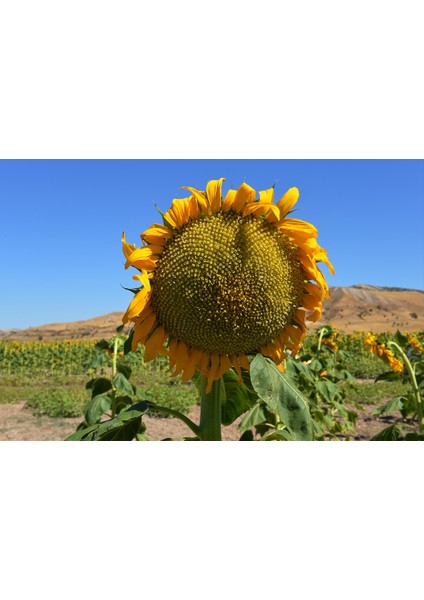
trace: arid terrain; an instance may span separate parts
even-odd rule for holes
[[[82,418],[52,418],[45,416],[37,416],[22,402],[14,404],[0,405],[0,441],[62,441],[74,432]],[[168,438],[179,440],[186,436],[194,435],[185,424],[178,419],[153,417],[145,416],[144,420],[147,428],[146,433],[151,441],[157,441]],[[373,417],[372,413],[375,407],[365,405],[363,411],[360,411],[355,431],[352,435],[352,439],[359,441],[370,440],[372,436],[393,423],[402,421],[402,419],[392,416]],[[240,418],[234,423],[227,427],[223,427],[222,436],[224,441],[237,441],[241,435],[237,428]],[[199,406],[194,406],[187,415],[195,422],[199,422],[200,410]]]
[[[371,331],[375,333],[386,331],[407,330],[412,332],[424,329],[424,291],[395,288],[385,288],[366,285],[355,285],[350,287],[336,287],[330,288],[331,299],[324,303],[323,317],[315,326],[319,326],[325,323],[335,326],[340,332],[351,333],[355,331]],[[31,340],[95,339],[107,338],[114,334],[117,327],[121,324],[122,312],[114,312],[82,321],[50,324],[21,330],[12,330],[0,331],[0,339]]]

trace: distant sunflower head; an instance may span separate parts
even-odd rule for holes
[[[171,366],[175,366],[174,375],[182,372],[183,381],[190,379],[196,370],[208,377],[208,388],[233,366],[241,378],[241,368],[250,368],[247,355],[260,352],[280,364],[288,350],[295,354],[306,332],[305,319],[315,321],[321,316],[323,299],[328,296],[328,286],[316,262],[323,261],[334,272],[326,252],[316,241],[317,229],[307,222],[286,217],[300,195],[297,188],[291,188],[274,204],[274,188],[260,191],[258,199],[255,190],[244,182],[237,190],[229,190],[223,199],[221,193],[222,179],[209,181],[204,192],[187,186],[190,195],[185,199],[173,199],[172,206],[163,216],[163,224],[154,224],[141,234],[143,245],[138,248],[122,239],[127,268],[132,265],[140,271],[133,277],[142,283],[123,318],[123,323],[134,322],[132,349],[142,342],[145,346],[144,360],[151,360],[160,353],[169,355]]]

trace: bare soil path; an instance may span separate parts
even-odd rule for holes
[[[45,416],[36,416],[31,409],[25,407],[25,403],[15,403],[17,404],[0,405],[0,441],[8,440],[23,441],[58,441],[63,440],[74,432],[81,421],[81,417],[71,418],[52,418]],[[181,439],[185,436],[193,436],[191,431],[180,419],[171,418],[147,417],[143,418],[147,428],[146,432],[151,441],[160,440],[166,438]],[[226,441],[239,440],[240,434],[237,429],[238,422],[223,428],[223,439]],[[199,422],[200,408],[196,406],[189,411],[188,416],[195,422]]]
[[[62,441],[74,432],[81,419],[79,417],[73,418],[53,418],[35,415],[31,409],[25,407],[25,403],[15,403],[17,404],[0,405],[0,441]],[[147,434],[152,441],[161,440],[165,438],[181,439],[185,436],[193,436],[189,428],[178,419],[153,417],[144,417],[147,428]],[[359,417],[353,440],[370,440],[372,436],[392,423],[401,423],[403,419],[391,416],[376,417],[372,415],[375,406],[365,406]],[[239,439],[240,433],[237,428],[239,421],[223,429],[223,441],[235,441]],[[196,406],[189,411],[188,416],[195,422],[199,422],[200,408]]]

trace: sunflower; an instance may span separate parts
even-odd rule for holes
[[[149,362],[159,354],[169,355],[170,367],[175,367],[174,375],[181,373],[183,381],[188,381],[197,370],[208,379],[207,394],[214,382],[233,366],[241,380],[241,368],[249,369],[248,355],[261,353],[281,365],[287,350],[296,353],[306,332],[305,320],[315,321],[321,317],[323,299],[329,297],[327,283],[316,262],[324,262],[334,274],[326,252],[317,242],[317,229],[309,223],[286,216],[300,197],[297,188],[291,188],[274,204],[274,188],[258,192],[244,182],[237,190],[230,189],[223,199],[221,191],[223,179],[207,182],[205,191],[184,187],[191,194],[186,198],[172,200],[172,206],[163,216],[163,224],[154,224],[141,234],[142,246],[138,248],[122,237],[123,249],[126,259],[125,268],[134,267],[140,272],[133,277],[141,283],[123,318],[124,323],[133,322],[132,351],[141,343],[145,344],[144,360]]]
[[[380,358],[389,365],[392,370],[396,373],[401,373],[403,370],[403,364],[400,360],[395,357],[393,353],[390,349],[386,347],[386,344],[378,342],[376,336],[370,333],[365,336],[364,342],[369,348],[371,353],[372,353]]]

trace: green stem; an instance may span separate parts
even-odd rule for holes
[[[198,425],[197,425],[190,419],[180,412],[170,408],[154,404],[148,401],[149,410],[154,411],[161,412],[165,412],[178,418],[182,421],[198,436],[200,436],[200,429]]]
[[[112,418],[114,418],[116,414],[116,404],[115,399],[116,389],[114,383],[114,379],[116,375],[117,371],[117,360],[118,346],[119,340],[117,336],[114,341],[112,360],[112,402],[111,413],[112,411]]]
[[[414,368],[407,356],[401,347],[395,342],[389,341],[387,346],[394,346],[397,350],[401,356],[410,376],[411,381],[414,395],[415,399],[416,408],[418,419],[420,434],[424,429],[424,414],[421,395],[417,382]]]
[[[199,429],[199,436],[202,441],[221,441],[221,414],[222,388],[223,384],[222,379],[213,382],[211,391],[208,395],[206,392],[208,379],[202,375],[201,378],[201,409]]]
[[[324,327],[322,327],[319,335],[318,346],[318,347],[317,351],[320,352],[322,343],[322,340],[323,336],[329,331]]]
[[[119,340],[117,336],[114,341],[113,351],[112,362],[112,378],[114,378],[117,372],[117,353]]]

